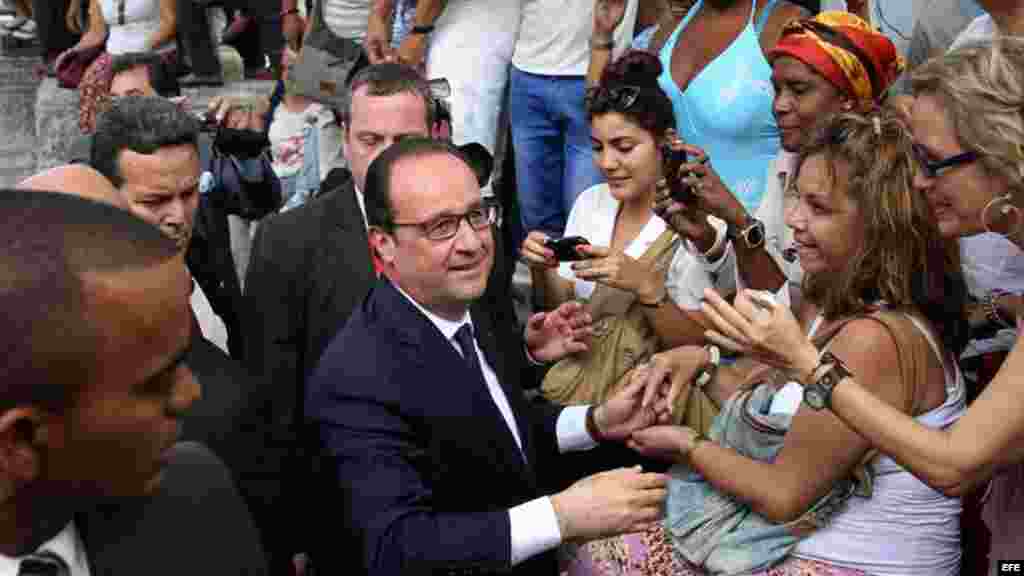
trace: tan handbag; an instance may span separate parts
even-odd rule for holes
[[[549,401],[566,405],[604,402],[617,388],[617,384],[628,371],[649,359],[658,349],[658,340],[632,293],[598,284],[590,298],[583,304],[594,320],[594,334],[589,343],[589,350],[565,358],[554,365],[547,374],[542,384],[542,393]],[[666,230],[645,252],[639,260],[654,262],[655,269],[662,273],[666,271],[680,243],[676,233]]]

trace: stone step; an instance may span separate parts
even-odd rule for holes
[[[35,74],[34,67],[39,61],[38,57],[20,57],[0,55],[0,187],[8,188],[35,171],[37,141],[35,129],[35,102],[40,80]]]

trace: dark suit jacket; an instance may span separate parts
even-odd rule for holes
[[[269,440],[279,435],[268,421],[269,399],[265,397],[266,387],[259,385],[259,380],[250,375],[238,361],[232,359],[195,331],[186,362],[202,389],[201,397],[191,406],[181,423],[181,440],[201,443],[206,446],[227,465],[261,535],[266,544],[278,541],[281,531],[290,529],[280,523],[273,513],[275,504],[281,494],[281,453],[265,450]]]
[[[327,567],[328,574],[347,567],[352,573],[382,574],[487,574],[507,571],[510,565],[510,530],[508,509],[545,493],[544,482],[536,473],[558,454],[555,427],[560,408],[526,402],[514,358],[523,345],[515,333],[493,323],[495,316],[476,304],[471,311],[479,343],[495,369],[517,421],[526,460],[486,388],[435,326],[386,280],[381,280],[328,348],[310,385],[306,409],[310,420],[318,426],[324,447],[336,465],[341,497],[326,498],[319,513],[323,519],[339,523],[356,548],[354,555],[334,558],[341,564]],[[554,553],[545,553],[516,567],[515,574],[556,574]]]
[[[203,446],[191,442],[177,445],[157,492],[153,496],[105,504],[90,513],[79,515],[75,520],[86,550],[91,572],[94,576],[159,575],[260,576],[268,573],[258,537],[242,500],[235,489],[225,466]]]

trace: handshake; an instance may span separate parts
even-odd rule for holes
[[[557,517],[563,541],[579,543],[629,533],[642,531],[653,526],[662,519],[669,477],[664,474],[643,472],[639,466],[598,473],[578,481],[567,489],[550,498]],[[652,382],[648,369],[641,367],[623,377],[624,386],[603,404],[592,408],[588,416],[588,430],[596,440],[622,442],[636,448],[635,435],[649,429],[674,428],[666,425],[670,420],[671,410],[662,383]]]

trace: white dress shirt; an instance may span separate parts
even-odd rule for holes
[[[193,278],[193,288],[190,298],[190,305],[204,337],[224,352],[228,354],[228,335],[226,326],[223,321],[215,312],[200,285]]]
[[[360,209],[363,219],[364,225],[368,230],[368,220],[365,205],[365,198],[364,194],[360,191],[358,187],[354,186],[353,188],[355,192],[357,200],[358,205]]]
[[[557,517],[549,497],[544,496],[509,509],[511,540],[511,564],[514,566],[536,555],[557,547],[562,539]],[[590,449],[597,445],[586,430],[586,414],[589,406],[572,406],[564,409],[560,414],[556,424],[556,436],[560,453]],[[489,392],[521,451],[522,443],[511,407],[494,371],[480,350],[474,336],[474,352],[477,356]],[[438,316],[421,305],[395,284],[396,289],[427,317],[459,354],[464,354],[454,335],[464,324],[473,324],[468,309],[460,320],[452,321]]]
[[[37,549],[35,553],[44,552],[49,552],[58,556],[70,567],[70,576],[90,576],[90,570],[84,546],[73,522],[69,522],[65,528],[53,538],[46,542]],[[22,557],[10,557],[0,554],[0,576],[17,576]]]

